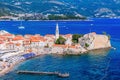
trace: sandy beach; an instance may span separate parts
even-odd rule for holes
[[[10,67],[8,67],[4,68],[1,72],[0,70],[0,76],[2,76],[8,73],[17,65],[24,61],[37,57],[42,55],[44,54],[35,54],[37,55],[28,59],[22,60],[10,65]]]
[[[0,72],[0,76],[2,76],[6,74],[12,70],[15,66],[16,65],[24,61],[20,61],[18,62],[14,63],[16,64],[11,64],[10,67],[7,67]]]

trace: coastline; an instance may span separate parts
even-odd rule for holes
[[[11,66],[6,68],[0,72],[0,77],[3,76],[8,73],[17,65],[23,62],[37,57],[48,54],[53,55],[62,55],[60,56],[69,55],[71,56],[76,55],[82,55],[87,53],[93,51],[93,52],[97,50],[104,50],[102,49],[106,50],[110,50],[111,48],[112,47],[108,47],[106,48],[102,48],[89,50],[83,53],[79,53],[73,54],[75,53],[71,54],[63,54],[53,53],[39,54],[35,54],[37,55],[28,59],[25,59],[17,62],[11,65],[9,65]]]
[[[91,19],[87,19],[85,20],[0,20],[1,21],[94,21]]]
[[[43,54],[38,54],[40,55],[37,55],[28,59],[25,60],[25,59],[17,62],[13,64],[8,68],[5,69],[0,72],[0,77],[3,76],[8,73],[17,65],[21,63],[30,59],[38,57],[42,55]]]
[[[115,19],[120,19],[118,18],[88,18],[84,20],[76,20],[78,19],[74,20],[0,20],[1,21],[94,21],[94,19],[112,19],[110,20]]]
[[[10,65],[10,67],[5,69],[0,72],[0,77],[3,76],[9,72],[18,64],[24,61],[23,59],[23,61],[19,61],[14,64]]]

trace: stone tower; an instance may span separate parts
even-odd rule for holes
[[[55,39],[56,41],[59,37],[59,27],[57,22],[56,26],[56,30]]]

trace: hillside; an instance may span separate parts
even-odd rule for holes
[[[8,15],[12,15],[12,13],[22,12],[24,10],[21,8],[7,3],[1,3],[0,1],[0,16]]]
[[[14,0],[1,0],[2,3],[4,3],[4,5],[2,4],[0,4],[0,9],[1,10],[1,8],[5,8],[5,9],[5,12],[7,8],[7,12],[8,11],[16,13],[21,13],[19,12],[28,13],[39,13],[45,15],[52,14],[52,15],[56,14],[78,16],[95,17],[93,18],[97,17],[101,18],[102,17],[120,17],[120,0],[75,0],[77,1],[73,0],[16,0],[18,1]],[[3,9],[2,11],[0,11],[1,12],[4,11]]]

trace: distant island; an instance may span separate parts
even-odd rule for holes
[[[55,35],[50,34],[44,35],[46,36],[42,36],[39,34],[33,35],[27,34],[23,36],[24,35],[18,35],[10,34],[9,32],[2,30],[0,32],[0,75],[2,75],[10,71],[14,66],[22,61],[41,55],[48,54],[56,54],[63,55],[70,54],[74,55],[78,54],[82,54],[86,53],[91,50],[107,48],[111,48],[110,37],[105,33],[101,35],[102,34],[97,34],[94,32],[93,32],[86,34],[72,34],[60,35],[59,32],[59,26],[57,23],[56,28]]]

